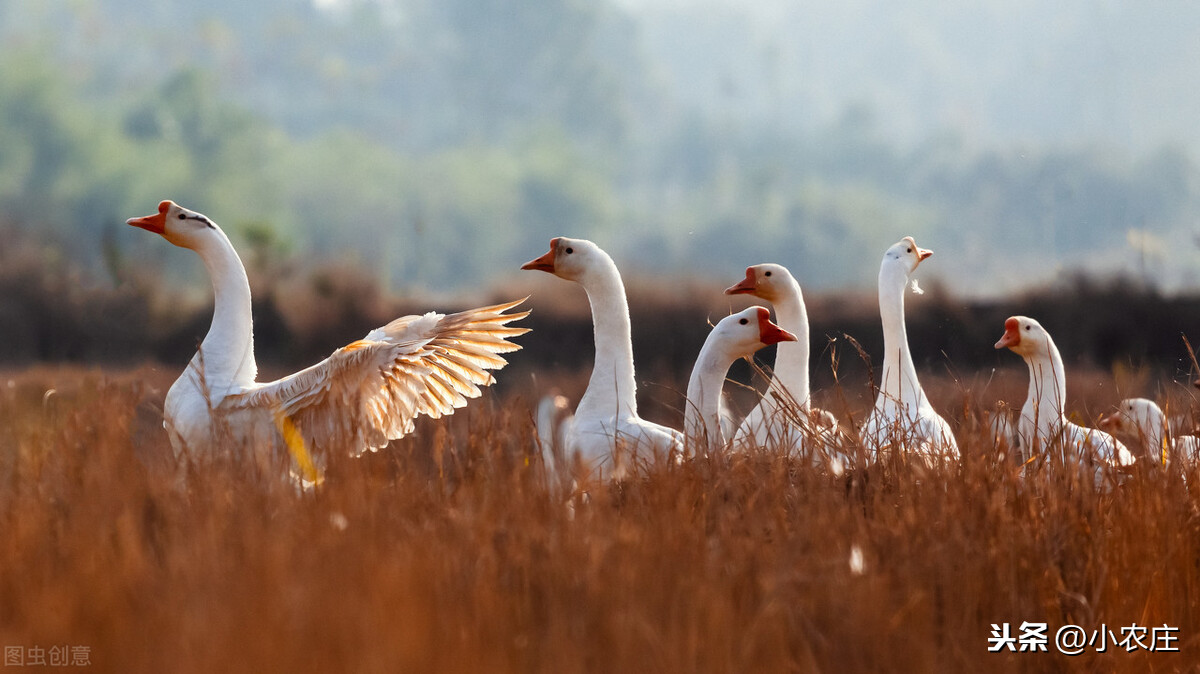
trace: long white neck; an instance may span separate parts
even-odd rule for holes
[[[1146,427],[1143,431],[1149,452],[1149,456],[1156,460],[1161,460],[1161,453],[1165,443],[1173,445],[1175,439],[1169,438],[1165,414],[1158,408],[1153,408],[1147,421]]]
[[[1061,428],[1065,420],[1064,407],[1066,392],[1065,371],[1060,354],[1052,339],[1047,335],[1047,349],[1025,358],[1029,367],[1030,381],[1026,402],[1022,410],[1022,426],[1032,425],[1040,439],[1045,442]]]
[[[210,276],[214,292],[214,314],[210,328],[192,362],[193,370],[203,373],[208,387],[216,393],[223,393],[223,389],[231,385],[248,385],[254,383],[257,373],[254,355],[251,297],[249,282],[243,265],[229,240],[220,229],[214,228],[213,235],[204,239],[204,243],[194,248],[201,258]]]
[[[793,278],[790,283],[795,292],[784,292],[773,301],[778,325],[796,336],[798,341],[786,341],[778,344],[774,372],[776,382],[786,388],[790,396],[801,409],[807,411],[811,408],[810,395],[809,364],[810,354],[810,330],[806,308],[799,284]]]
[[[908,278],[901,265],[886,259],[880,269],[878,290],[880,311],[884,336],[884,356],[882,380],[880,389],[881,399],[906,405],[924,405],[924,393],[918,381],[907,338],[905,321],[904,296]]]
[[[720,405],[724,382],[729,369],[736,357],[719,347],[718,340],[713,339],[711,334],[703,346],[691,373],[687,390],[687,402],[684,427],[687,436],[700,442],[703,447],[709,448],[720,447],[725,444],[720,423]]]
[[[576,410],[577,416],[604,416],[616,414],[637,414],[636,387],[631,337],[631,328],[628,305],[624,286],[615,264],[605,256],[603,265],[591,270],[579,281],[588,295],[594,327],[595,357],[593,370],[587,389]]]

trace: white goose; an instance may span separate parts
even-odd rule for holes
[[[874,408],[860,429],[860,437],[871,461],[877,460],[880,452],[895,445],[918,455],[927,463],[958,457],[959,452],[955,438],[948,423],[934,410],[918,380],[907,338],[905,322],[904,295],[910,276],[920,263],[932,255],[932,251],[919,248],[912,237],[905,237],[885,251],[880,268],[878,282],[879,305],[883,328],[885,350],[880,388]]]
[[[1116,412],[1101,419],[1099,423],[1101,428],[1138,436],[1144,444],[1146,455],[1152,461],[1161,465],[1166,465],[1174,459],[1179,459],[1187,465],[1194,465],[1200,457],[1200,438],[1190,435],[1175,435],[1169,427],[1165,413],[1154,401],[1143,398],[1131,398],[1120,401]]]
[[[803,451],[819,449],[830,469],[836,474],[843,471],[846,460],[834,446],[837,433],[837,420],[830,412],[812,407],[809,382],[810,332],[807,311],[800,286],[788,269],[779,264],[759,264],[747,268],[745,279],[725,290],[726,295],[748,294],[771,303],[780,326],[796,336],[796,340],[780,343],[777,350],[773,378],[761,401],[744,419],[738,429],[733,443],[735,447],[757,446],[764,447],[782,446]]]
[[[523,265],[521,269],[543,271],[580,284],[588,296],[594,325],[595,357],[593,371],[586,390],[565,433],[566,461],[577,455],[585,468],[598,474],[620,478],[626,467],[626,452],[645,456],[644,451],[657,458],[683,450],[683,438],[679,431],[641,419],[638,415],[629,311],[623,282],[615,263],[601,248],[587,240],[558,237],[551,240],[549,252]]]
[[[728,316],[718,322],[705,340],[692,371],[687,391],[688,404],[685,415],[685,428],[688,438],[706,453],[724,448],[726,443],[721,423],[723,386],[730,366],[739,358],[752,356],[759,349],[771,344],[796,341],[796,336],[770,321],[768,309],[756,306]]]
[[[555,475],[566,478],[569,466],[562,465],[566,431],[572,416],[567,398],[559,393],[544,395],[535,407],[534,416],[536,435],[535,451],[540,449],[544,458],[545,466],[548,475]]]
[[[172,244],[196,251],[213,281],[215,307],[212,325],[183,374],[174,382],[165,399],[165,424],[175,450],[206,451],[227,439],[258,446],[286,444],[298,461],[306,479],[313,479],[311,464],[304,466],[308,447],[325,451],[342,450],[354,454],[379,448],[411,431],[418,414],[439,418],[481,394],[479,387],[494,382],[487,370],[502,368],[507,362],[497,355],[521,348],[505,340],[528,331],[506,326],[529,312],[502,314],[524,300],[447,315],[433,313],[399,318],[340,349],[320,363],[275,382],[258,383],[253,343],[250,288],[242,262],[224,232],[208,217],[163,200],[156,214],[128,220],[128,224],[159,234]],[[297,440],[304,440],[303,451],[297,456]]]
[[[1095,462],[1095,484],[1099,487],[1107,483],[1106,467],[1132,466],[1136,459],[1124,445],[1104,431],[1083,427],[1068,421],[1064,413],[1066,391],[1065,371],[1060,354],[1049,333],[1034,319],[1022,316],[1014,316],[1006,319],[1004,336],[994,345],[996,349],[1007,348],[1021,356],[1029,366],[1030,382],[1027,397],[1018,419],[1017,434],[1026,455],[1033,457],[1056,448],[1063,462]]]

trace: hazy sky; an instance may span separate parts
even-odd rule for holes
[[[1025,141],[1072,144],[1097,141],[1140,152],[1165,144],[1185,144],[1194,154],[1200,147],[1196,121],[1200,113],[1200,3],[1073,0],[1050,3],[1021,0],[980,0],[972,2],[843,0],[833,3],[810,0],[617,0],[627,10],[648,20],[646,47],[667,67],[690,76],[672,79],[694,83],[675,95],[709,106],[724,107],[731,118],[808,126],[836,117],[850,104],[865,104],[875,109],[878,127],[888,136],[908,142],[948,128],[983,146]]]

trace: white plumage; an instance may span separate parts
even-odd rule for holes
[[[1096,487],[1101,488],[1109,484],[1117,477],[1112,470],[1133,465],[1136,459],[1124,445],[1104,431],[1080,426],[1067,420],[1064,410],[1066,392],[1065,371],[1060,354],[1048,332],[1036,320],[1023,316],[1014,316],[1006,319],[1004,336],[996,343],[995,348],[1008,348],[1022,357],[1030,369],[1030,386],[1017,426],[1017,435],[1024,451],[1031,457],[1044,457],[1054,451],[1063,465],[1076,465],[1082,470],[1093,467]]]
[[[879,301],[884,337],[884,357],[881,382],[875,406],[860,430],[860,437],[871,461],[877,460],[879,454],[891,448],[902,449],[902,456],[911,456],[931,465],[959,457],[959,450],[950,426],[933,408],[919,382],[909,347],[905,326],[904,293],[911,275],[922,261],[932,255],[932,251],[919,248],[912,237],[906,237],[886,250],[881,263],[878,282]]]
[[[507,326],[529,312],[504,314],[523,300],[446,315],[435,313],[399,318],[338,350],[318,364],[274,382],[258,383],[253,344],[250,290],[244,267],[223,231],[205,216],[164,200],[155,215],[128,220],[130,224],[159,234],[175,245],[195,250],[207,267],[214,287],[215,305],[212,326],[186,370],[172,386],[165,402],[165,423],[176,451],[206,451],[226,439],[278,447],[286,435],[298,434],[308,449],[357,453],[377,449],[410,432],[418,414],[437,418],[463,406],[494,380],[488,370],[499,369],[507,363],[498,355],[521,348],[507,340],[528,330]]]
[[[762,399],[740,424],[733,442],[735,448],[757,447],[778,448],[814,456],[818,464],[832,474],[840,474],[851,461],[837,448],[838,428],[836,417],[827,411],[815,408],[811,404],[809,379],[810,333],[807,311],[800,286],[789,270],[781,265],[768,263],[747,267],[745,279],[725,290],[726,294],[748,294],[768,302],[774,307],[779,326],[796,336],[796,340],[778,344],[772,379]]]
[[[558,237],[551,240],[549,252],[524,264],[521,269],[544,271],[580,284],[587,294],[593,318],[595,346],[594,366],[587,388],[572,417],[564,421],[565,459],[570,464],[578,457],[587,472],[601,476],[620,477],[632,458],[663,458],[684,448],[680,431],[643,420],[638,414],[629,311],[624,286],[615,263],[601,248],[587,240]]]
[[[1115,412],[1099,421],[1102,428],[1135,436],[1141,440],[1146,456],[1152,461],[1164,466],[1178,460],[1186,467],[1194,466],[1200,456],[1200,438],[1190,435],[1176,435],[1169,427],[1165,413],[1154,401],[1143,398],[1122,399]]]
[[[752,307],[726,317],[717,323],[708,336],[698,356],[690,378],[687,393],[688,402],[685,414],[685,427],[688,439],[698,449],[697,454],[704,454],[725,449],[726,439],[722,425],[722,399],[723,385],[730,366],[739,358],[752,356],[759,349],[770,344],[796,341],[796,336],[770,321],[768,310],[762,307]]]

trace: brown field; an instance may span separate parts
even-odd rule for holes
[[[535,445],[530,409],[539,396],[557,390],[576,400],[585,388],[592,350],[590,321],[575,287],[536,282],[482,298],[477,303],[536,292],[522,345],[494,388],[446,421],[421,421],[417,433],[360,460],[331,460],[324,486],[305,495],[238,455],[175,461],[161,427],[161,400],[209,322],[208,311],[129,284],[114,292],[75,290],[70,282],[29,273],[0,282],[0,551],[0,647],[21,648],[83,647],[95,671],[616,672],[822,672],[1197,671],[1200,662],[1200,475],[1173,476],[1147,466],[1111,495],[1041,469],[1024,478],[982,429],[997,400],[1020,406],[1027,376],[1017,356],[991,350],[1011,312],[1042,318],[1065,353],[1072,417],[1090,423],[1125,395],[1171,397],[1171,414],[1200,410],[1188,381],[1191,366],[1178,332],[1200,321],[1200,298],[1169,299],[1115,284],[1035,294],[1004,304],[958,301],[937,290],[910,300],[909,329],[927,392],[956,429],[965,458],[946,474],[919,478],[899,464],[850,480],[828,480],[794,458],[770,455],[697,460],[676,466],[640,466],[624,484],[587,484],[589,499],[568,505],[548,488]],[[274,286],[257,293],[256,332],[264,377],[276,376],[313,361],[394,314],[425,309],[374,292],[351,276],[334,274],[330,284]],[[644,283],[630,286],[643,415],[679,426],[688,369],[708,328],[731,304],[713,285]],[[871,297],[812,297],[814,398],[849,425],[872,403],[871,373],[847,335],[876,357],[880,351],[878,317]],[[1084,629],[1174,626],[1178,653],[1089,649],[1075,658],[1056,653],[987,653],[991,624],[1008,622],[1015,637],[1023,620]],[[729,386],[734,405],[746,410],[754,392]],[[739,363],[730,376],[750,382],[750,368]]]
[[[965,459],[947,474],[918,480],[902,466],[850,483],[823,478],[795,460],[771,455],[693,461],[681,466],[644,466],[625,484],[589,484],[590,501],[569,508],[549,494],[534,446],[527,383],[487,395],[447,421],[421,423],[417,434],[365,459],[333,462],[323,487],[302,496],[276,476],[257,474],[254,462],[229,456],[177,466],[159,425],[158,407],[174,372],[169,367],[107,372],[68,368],[41,368],[0,376],[0,646],[86,646],[93,669],[101,671],[727,672],[1194,671],[1200,653],[1200,474],[1183,480],[1147,468],[1113,494],[1097,495],[1085,485],[1040,471],[1022,480],[979,428],[979,414],[1001,396],[1019,403],[1025,379],[1019,368],[968,383],[926,372],[929,393],[957,427]],[[1133,625],[1177,627],[1179,653],[1109,650],[1071,658],[1055,652],[989,654],[990,624],[1023,621],[1096,628]],[[1105,373],[1074,376],[1073,397],[1095,414],[1113,401],[1118,382]],[[821,395],[843,418],[863,409],[859,397],[836,390]],[[851,569],[854,548],[862,552],[862,569]]]

